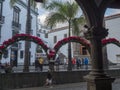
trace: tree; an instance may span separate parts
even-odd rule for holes
[[[52,28],[54,26],[56,26],[56,24],[61,23],[65,23],[67,22],[69,27],[68,30],[68,37],[72,36],[71,35],[71,30],[73,29],[75,33],[78,33],[79,29],[80,31],[79,27],[80,23],[82,23],[84,21],[83,18],[79,17],[79,18],[76,17],[79,11],[79,5],[78,7],[77,3],[73,2],[71,3],[67,1],[68,2],[53,1],[49,3],[45,8],[48,10],[54,10],[54,12],[52,12],[47,16],[45,21],[46,25],[50,26]],[[72,68],[72,62],[71,58],[72,60],[71,49],[71,42],[69,42],[68,45],[68,60],[69,58],[68,66],[68,70],[70,70],[71,72]]]
[[[26,31],[25,32],[26,34],[30,34],[31,28],[31,11],[30,13],[31,9],[31,5],[35,7],[36,4],[35,4],[34,0],[26,0],[28,1],[27,12],[26,26]],[[24,67],[23,71],[25,72],[29,72],[29,42],[27,41],[25,41],[25,54],[24,63]],[[13,7],[15,3],[19,1],[17,0],[10,0],[11,7],[12,5]]]

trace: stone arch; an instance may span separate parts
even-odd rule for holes
[[[38,38],[38,37],[27,34],[16,34],[16,35],[6,41],[4,41],[2,45],[0,47],[0,55],[2,58],[2,55],[5,49],[10,45],[11,45],[16,42],[26,40],[26,41],[30,41],[35,43],[41,46],[45,52],[47,56],[48,52],[47,54],[48,46],[45,44],[44,43],[42,40],[43,39]]]
[[[87,25],[90,27],[94,26],[98,27],[96,26],[103,26],[104,15],[106,10],[106,9],[113,0],[90,0],[88,4],[87,2],[89,1],[87,0],[74,0],[80,5],[81,9],[82,9],[87,21]],[[99,12],[101,13],[98,13]]]

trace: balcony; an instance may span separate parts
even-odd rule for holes
[[[0,16],[0,24],[4,24],[5,18],[4,16]]]
[[[12,21],[12,28],[15,30],[21,30],[21,24],[17,23],[19,22]]]
[[[11,49],[16,50],[18,50],[18,43],[14,43],[11,48]]]

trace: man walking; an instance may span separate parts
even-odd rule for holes
[[[40,71],[43,71],[43,58],[41,56],[39,59],[39,65]]]

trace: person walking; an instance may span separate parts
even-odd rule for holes
[[[51,89],[52,87],[52,77],[53,79],[51,72],[51,70],[48,70],[47,74],[46,83],[45,81],[45,86],[50,86]]]
[[[59,71],[60,59],[58,56],[55,61],[56,67],[56,71]]]
[[[77,68],[78,70],[81,66],[81,62],[80,58],[77,58],[76,61]]]
[[[68,68],[67,67],[66,64],[67,66],[67,59],[68,58],[64,57],[64,69]]]
[[[39,59],[39,65],[40,71],[43,71],[43,58],[41,56]]]
[[[88,60],[89,62],[88,58],[84,58],[85,69],[88,69]]]
[[[72,68],[74,69],[75,68],[76,60],[73,56],[72,61]]]
[[[39,66],[39,62],[37,58],[36,57],[35,64],[35,71],[38,71]]]

